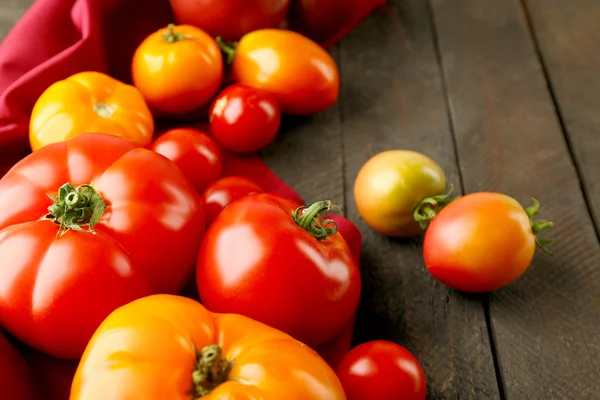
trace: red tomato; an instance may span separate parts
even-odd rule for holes
[[[78,358],[98,325],[112,310],[137,298],[154,293],[178,293],[193,274],[195,261],[205,228],[205,219],[198,194],[176,165],[162,156],[111,135],[85,134],[66,141],[49,145],[31,154],[15,165],[0,181],[0,315],[0,324],[22,341],[34,348],[59,358]]]
[[[332,206],[328,201],[317,202],[309,207],[301,207],[290,200],[271,194],[254,194],[235,201],[222,211],[213,222],[208,231],[200,251],[197,269],[197,283],[202,303],[213,312],[242,314],[285,332],[313,348],[331,339],[340,332],[356,311],[360,295],[361,283],[358,267],[350,250],[333,221],[322,219],[322,215]]]
[[[384,5],[388,0],[296,0],[293,4],[291,24],[292,29],[299,32],[326,47],[330,46],[338,42],[376,9]]]
[[[200,28],[215,37],[220,36],[227,40],[233,41],[238,40],[247,33],[264,28],[278,28],[283,21],[290,5],[290,0],[169,0],[177,21],[181,24],[189,24]]]
[[[215,182],[207,188],[201,196],[208,225],[210,225],[219,213],[227,206],[234,201],[243,197],[253,194],[264,192],[260,186],[250,179],[234,176],[223,178]]]
[[[220,177],[222,168],[222,161],[220,151],[217,144],[207,135],[197,130],[188,128],[177,128],[166,132],[156,139],[151,148],[156,152],[163,155],[173,161],[184,173],[192,183],[198,193],[202,193],[210,184],[214,182]]]
[[[209,112],[211,131],[216,140],[223,146],[234,152],[241,153],[250,153],[258,151],[265,147],[273,141],[279,131],[281,120],[281,113],[276,98],[268,92],[240,84],[235,84],[224,89],[216,98]]]
[[[347,400],[424,400],[426,396],[426,379],[422,367],[413,354],[403,347],[393,342],[379,340],[364,343],[354,348],[345,356],[337,370],[338,375],[347,396]]]
[[[537,243],[543,248],[544,241],[535,239],[537,233],[552,226],[552,222],[544,221],[532,222],[531,218],[539,211],[539,204],[535,199],[532,207],[525,209],[514,199],[504,194],[496,193],[483,192],[469,194],[455,200],[441,210],[428,227],[424,237],[423,248],[424,261],[430,273],[443,283],[460,291],[469,292],[488,292],[504,287],[519,278],[528,268],[532,260]]]
[[[26,361],[17,350],[4,336],[0,330],[0,392],[3,399],[26,400],[38,400],[38,395],[31,371]]]
[[[75,375],[79,360],[69,360],[56,358],[30,348],[26,348],[23,352],[24,357],[31,367],[32,372],[36,387],[44,395],[43,400],[65,400],[69,399],[71,384]]]

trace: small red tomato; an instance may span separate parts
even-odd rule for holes
[[[552,222],[530,220],[539,210],[539,203],[534,199],[534,205],[525,209],[512,197],[498,193],[481,192],[469,194],[455,200],[441,210],[428,227],[424,237],[423,248],[424,261],[430,273],[441,282],[459,291],[479,293],[497,290],[515,281],[528,269],[533,258],[537,243],[543,250],[544,240],[535,239],[537,233],[552,226]]]
[[[236,176],[232,176],[223,178],[215,182],[207,188],[201,196],[202,201],[207,219],[207,224],[210,225],[215,218],[223,209],[234,201],[241,198],[252,194],[264,192],[260,186],[250,179]]]
[[[280,127],[281,119],[281,113],[276,98],[268,92],[240,84],[235,84],[223,90],[216,98],[209,112],[211,131],[216,140],[223,146],[234,152],[241,153],[251,153],[262,149],[274,140]]]
[[[177,128],[166,132],[154,141],[152,146],[152,150],[166,157],[174,162],[184,173],[191,182],[199,194],[203,192],[207,187],[219,178],[222,170],[222,158],[217,144],[207,135],[197,130],[189,128]]]
[[[354,348],[345,356],[337,370],[338,375],[347,396],[347,400],[424,400],[426,396],[426,379],[422,367],[414,355],[405,348],[393,342],[378,340],[364,343]]]

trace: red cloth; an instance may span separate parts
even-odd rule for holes
[[[174,21],[168,0],[37,0],[8,34],[0,47],[0,177],[16,162],[30,152],[28,137],[29,116],[36,100],[50,84],[78,72],[91,70],[103,72],[131,84],[130,61],[136,47],[148,34]],[[253,179],[267,191],[294,199],[302,203],[298,194],[281,180],[256,156],[241,157],[227,154],[224,175],[239,175]],[[333,216],[358,261],[360,256],[361,236],[357,228],[349,221],[339,216]],[[340,339],[323,348],[323,353],[337,360],[341,352],[347,351],[352,330],[345,329],[340,335]]]

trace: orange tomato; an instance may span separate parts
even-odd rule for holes
[[[230,399],[345,400],[345,394],[335,373],[315,351],[280,331],[243,316],[232,314],[212,314],[198,302],[181,296],[158,294],[139,299],[117,309],[99,326],[82,357],[73,381],[70,400],[96,400],[154,399],[187,400],[191,398],[214,399]]]
[[[339,70],[331,55],[315,42],[295,32],[281,29],[263,29],[246,34],[234,48],[221,42],[222,49],[233,58],[232,71],[234,80],[240,83],[270,92],[277,98],[282,112],[289,114],[304,115],[313,115],[330,107],[337,101],[340,85]]]
[[[29,134],[30,144],[33,151],[52,143],[64,141],[79,135],[92,132],[118,136],[144,147],[151,143],[154,132],[154,123],[152,115],[141,94],[135,87],[128,85],[100,72],[87,71],[75,74],[48,87],[37,100],[31,113]]]
[[[209,103],[215,95],[221,84],[223,77],[223,61],[220,49],[215,40],[201,29],[188,25],[171,25],[159,30],[150,35],[139,45],[134,54],[132,62],[132,76],[134,84],[141,92],[150,106],[155,109],[164,113],[175,115],[182,115],[196,111]]]

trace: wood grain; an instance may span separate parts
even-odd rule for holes
[[[557,0],[531,0],[524,3],[541,55],[559,111],[567,133],[572,152],[581,175],[584,189],[595,219],[596,227],[600,226],[600,158],[600,81],[598,74],[600,70],[600,48],[598,44],[600,39],[600,2],[593,0],[572,0],[568,2]]]
[[[435,159],[447,171],[448,179],[461,190],[438,64],[436,59],[427,2],[415,1],[392,1],[390,10],[383,15],[373,15],[341,43],[340,52],[342,76],[342,130],[346,171],[346,206],[348,215],[360,228],[364,236],[362,271],[364,294],[356,329],[355,342],[377,339],[392,340],[412,350],[423,366],[427,377],[429,399],[498,399],[499,395],[482,304],[479,298],[467,298],[435,282],[424,268],[419,246],[411,242],[388,239],[370,229],[360,218],[353,200],[353,184],[359,169],[371,156],[383,150],[403,148],[420,151]]]
[[[505,192],[525,204],[531,195],[542,201],[542,215],[557,224],[552,231],[554,258],[539,251],[530,270],[516,283],[492,294],[490,311],[500,370],[507,399],[596,399],[600,390],[600,337],[596,334],[600,316],[600,271],[598,264],[600,249],[580,187],[579,179],[569,154],[536,51],[519,3],[512,0],[462,0],[458,8],[454,0],[433,0],[433,6],[438,40],[448,89],[460,163],[465,190],[469,192],[488,190]]]

